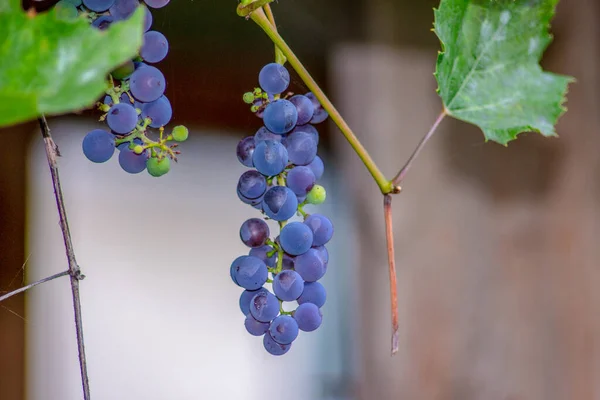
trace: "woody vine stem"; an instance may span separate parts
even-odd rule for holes
[[[419,143],[408,160],[392,180],[388,180],[344,119],[285,41],[278,32],[275,23],[274,17],[269,5],[273,0],[261,0],[251,1],[245,0],[237,8],[238,15],[254,21],[265,32],[275,45],[276,49],[276,62],[283,64],[287,61],[320,102],[363,163],[378,186],[384,197],[384,214],[386,229],[386,237],[389,266],[391,319],[392,324],[391,345],[391,351],[392,355],[398,352],[399,346],[399,330],[395,260],[392,221],[392,195],[400,193],[401,189],[400,185],[425,145],[432,137],[447,114],[445,109],[441,112],[431,128]]]

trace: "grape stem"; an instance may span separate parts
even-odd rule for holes
[[[412,165],[415,160],[421,152],[424,147],[434,134],[444,118],[448,115],[445,107],[439,115],[429,131],[427,133],[421,140],[406,163],[392,180],[393,185],[396,187],[402,182]]]
[[[268,3],[264,5],[264,8],[266,15],[274,30],[277,31],[277,27],[275,22],[274,15],[271,8],[269,3]],[[287,62],[287,59],[277,45],[275,45],[275,61],[280,64],[283,65]]]
[[[78,353],[84,400],[90,400],[90,391],[85,350],[79,284],[80,280],[85,279],[76,260],[70,233],[65,205],[59,175],[57,159],[60,155],[58,148],[52,138],[46,118],[43,114],[38,120],[45,146],[45,149],[51,175],[55,197],[59,218],[59,222],[63,238],[68,264],[68,273],[70,279],[73,302],[75,326],[78,349]]]
[[[0,302],[1,302],[9,298],[18,294],[26,291],[34,287],[39,285],[53,280],[70,274],[69,270],[56,274],[48,277],[47,277],[35,282],[0,296]]]
[[[398,352],[399,334],[398,309],[397,298],[397,282],[395,262],[394,241],[392,219],[392,197],[389,193],[384,196],[384,214],[386,230],[386,238],[389,267],[390,295],[390,300],[392,323],[392,356]]]
[[[279,34],[271,23],[262,9],[258,8],[250,14],[251,19],[260,26],[287,58],[288,61],[303,81],[316,97],[340,130],[364,164],[373,177],[383,194],[394,192],[392,182],[387,180],[383,173],[381,172],[367,151],[338,111],[325,94],[285,41]]]

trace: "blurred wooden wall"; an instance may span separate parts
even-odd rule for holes
[[[28,134],[32,125],[0,130],[0,140],[3,144],[0,153],[0,285],[0,295],[23,285],[24,244],[25,200],[25,150],[29,139]],[[24,372],[24,296],[16,296],[0,303],[0,400],[18,400],[23,398]]]
[[[405,181],[403,193],[393,198],[402,348],[396,357],[390,357],[389,298],[381,195],[354,153],[340,135],[335,135],[345,169],[348,197],[354,199],[363,238],[359,254],[361,272],[357,289],[360,296],[360,372],[354,389],[358,398],[366,400],[600,400],[600,161],[600,104],[598,97],[599,4],[592,0],[562,0],[554,26],[556,38],[543,64],[552,71],[574,75],[579,80],[569,92],[569,112],[559,121],[559,139],[545,139],[529,133],[507,147],[484,143],[480,131],[463,123],[446,120]],[[369,27],[374,38],[372,46],[340,46],[331,64],[335,101],[389,177],[396,172],[441,110],[432,73],[437,53],[426,44],[411,45],[404,40],[398,27],[418,5],[415,1],[391,4],[383,0],[372,2]],[[410,27],[415,37],[431,35],[430,26],[415,23]]]

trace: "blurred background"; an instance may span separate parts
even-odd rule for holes
[[[81,287],[90,378],[94,399],[120,399],[260,399],[268,392],[290,400],[600,400],[600,188],[598,68],[600,4],[592,0],[561,1],[553,28],[555,39],[544,60],[545,69],[575,76],[579,81],[569,89],[569,112],[560,120],[557,140],[526,133],[506,148],[485,141],[475,127],[448,119],[415,165],[394,205],[401,333],[399,354],[390,357],[389,293],[381,196],[364,167],[333,125],[321,125],[320,153],[325,160],[328,201],[318,210],[332,218],[337,231],[330,249],[332,262],[324,282],[329,292],[321,329],[301,336],[287,356],[277,358],[266,355],[260,340],[246,334],[238,304],[239,289],[232,284],[227,271],[232,260],[246,250],[237,237],[240,223],[258,213],[237,200],[234,187],[243,168],[235,158],[235,144],[261,127],[240,96],[255,86],[259,69],[273,58],[273,47],[258,27],[237,17],[234,2],[178,0],[154,12],[154,27],[168,36],[172,51],[159,68],[165,72],[175,123],[190,126],[192,133],[176,166],[161,179],[122,173],[115,158],[106,164],[91,164],[81,153],[81,141],[86,132],[99,124],[95,112],[49,119],[51,129],[63,155],[60,166],[75,248],[85,278]],[[273,5],[280,31],[337,105],[388,177],[396,173],[442,108],[432,73],[439,44],[431,29],[436,1],[334,0],[286,0]],[[47,165],[36,123],[0,130],[0,172],[0,294],[67,268]],[[0,400],[73,400],[81,398],[69,286],[67,278],[48,283],[0,304]],[[294,74],[291,90],[301,93],[308,91]]]

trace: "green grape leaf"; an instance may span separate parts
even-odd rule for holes
[[[40,14],[26,13],[21,9],[20,0],[0,0],[0,66],[0,126],[12,125],[32,119],[42,114],[55,115],[70,112],[91,106],[107,88],[107,77],[110,71],[136,55],[142,42],[144,10],[140,8],[129,20],[112,24],[107,30],[101,31],[90,26],[85,18],[65,19],[53,11]]]
[[[563,106],[568,86],[573,78],[543,71],[539,63],[552,38],[548,31],[558,0],[441,0],[440,6],[435,12],[434,30],[443,45],[438,57],[435,75],[438,83],[438,92],[443,101],[446,113],[453,117],[480,126],[486,139],[505,145],[520,133],[531,131],[538,132],[545,136],[555,136],[555,126],[559,117],[567,110]]]

